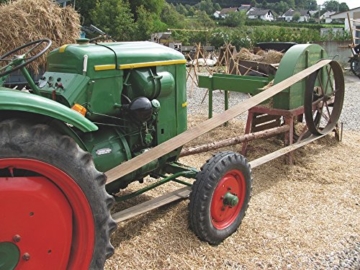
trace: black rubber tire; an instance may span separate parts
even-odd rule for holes
[[[360,78],[360,59],[359,57],[354,58],[356,57],[350,59],[350,68],[354,75]]]
[[[203,166],[197,176],[190,195],[189,212],[189,217],[190,227],[199,239],[207,242],[212,245],[218,245],[237,230],[241,223],[245,215],[251,197],[252,183],[251,169],[245,157],[237,153],[229,151],[218,153],[208,160]],[[235,220],[225,228],[219,229],[214,226],[212,220],[211,207],[213,196],[218,184],[225,174],[232,170],[238,170],[243,176],[246,184],[244,201],[238,214]]]
[[[94,221],[94,250],[89,250],[92,254],[90,269],[103,269],[106,259],[113,254],[114,249],[110,242],[110,234],[116,228],[116,224],[111,217],[110,210],[114,202],[113,197],[106,193],[105,188],[106,176],[95,169],[91,154],[88,153],[79,148],[77,144],[70,137],[61,135],[53,131],[49,126],[41,124],[31,125],[23,120],[15,119],[0,121],[0,159],[5,158],[27,158],[41,161],[56,167],[71,177],[81,189],[85,195],[91,208]],[[56,261],[53,265],[56,266]]]

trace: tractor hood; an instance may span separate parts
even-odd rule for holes
[[[59,48],[52,51],[48,56],[48,66],[47,70],[51,72],[56,72],[75,73],[85,75],[91,78],[95,77],[100,73],[96,71],[129,69],[143,67],[164,65],[185,64],[185,58],[181,53],[170,48],[153,42],[129,42],[101,43],[95,44],[84,41],[77,44],[72,44],[64,45]]]

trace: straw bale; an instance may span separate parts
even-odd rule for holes
[[[68,43],[74,43],[80,32],[80,16],[72,7],[68,6],[64,8],[60,7],[57,3],[51,0],[19,0],[12,1],[7,4],[0,5],[0,23],[4,26],[0,34],[1,45],[0,48],[0,56],[12,50],[29,42],[45,38],[52,40],[52,46],[48,52],[52,49]],[[39,67],[44,66],[46,62],[46,52],[42,57],[32,63],[29,67],[36,73]],[[28,55],[33,56],[45,47],[39,47]],[[25,50],[19,52],[19,54],[26,52]]]

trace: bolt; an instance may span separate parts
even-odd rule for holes
[[[30,254],[28,253],[24,253],[24,255],[22,257],[23,260],[28,261],[30,260]]]
[[[13,241],[15,242],[19,242],[21,239],[20,235],[17,234],[13,236]]]

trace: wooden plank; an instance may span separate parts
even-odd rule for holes
[[[317,136],[313,135],[301,141],[280,149],[276,151],[264,156],[249,162],[251,168],[255,168],[261,165],[279,157],[297,149],[306,145],[327,135],[327,134]]]
[[[260,124],[264,124],[265,123],[279,120],[281,116],[276,115],[272,115],[265,114],[261,115],[257,115],[253,120],[253,125],[255,126]]]
[[[176,201],[186,199],[189,197],[191,191],[191,187],[187,186],[174,191],[163,195],[142,203],[118,212],[112,215],[112,217],[115,221],[117,223],[124,221],[139,215]],[[299,142],[278,150],[267,155],[249,162],[252,169],[257,167],[272,160],[306,145],[327,135],[328,134],[323,134],[325,135],[315,136],[313,135],[308,138],[303,140]]]
[[[314,65],[294,75],[258,94],[232,107],[226,111],[217,115],[212,118],[205,121],[191,129],[184,132],[147,151],[142,154],[122,163],[105,173],[107,177],[107,184],[112,182],[130,173],[176,149],[217,127],[232,119],[273,96],[278,93],[289,87],[295,83],[305,78],[317,70],[330,63],[333,60],[322,60]]]
[[[260,125],[257,125],[252,128],[252,132],[264,131],[265,130],[273,128],[280,127],[280,119],[275,120],[277,121],[268,122]]]
[[[167,204],[180,200],[185,199],[189,197],[191,191],[191,187],[187,186],[166,194],[142,203],[126,209],[118,212],[112,215],[112,217],[115,221],[117,223],[121,222],[154,209],[158,208]]]

